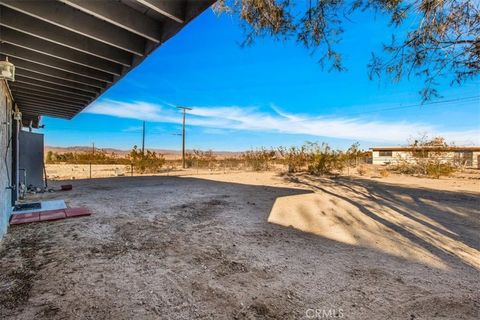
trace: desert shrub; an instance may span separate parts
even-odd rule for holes
[[[255,171],[262,171],[270,169],[271,163],[275,160],[276,156],[275,151],[266,149],[262,147],[261,149],[253,150],[242,153],[242,158],[244,161],[246,166],[250,168]]]
[[[45,158],[45,162],[49,164],[61,163],[70,164],[128,164],[129,162],[128,158],[124,157],[120,157],[114,153],[108,153],[101,149],[96,149],[89,152],[69,152],[59,153],[51,151],[48,151]]]
[[[142,173],[154,173],[159,172],[162,167],[165,163],[165,159],[164,159],[163,155],[147,150],[146,153],[139,150],[135,145],[129,155],[129,158],[133,166],[135,171]]]
[[[243,162],[243,161],[241,158],[237,157],[227,157],[221,160],[220,161],[220,168],[229,169],[238,169],[242,166]]]
[[[287,165],[287,169],[289,173],[297,172],[302,170],[305,166],[307,161],[307,149],[304,144],[303,146],[299,147],[294,146],[289,148],[281,147],[278,148],[278,151],[282,159],[282,164]]]
[[[379,170],[380,177],[381,176],[385,178],[389,176],[390,174],[389,170],[387,168],[383,168]]]
[[[416,166],[412,163],[410,163],[402,159],[397,161],[395,164],[391,166],[393,171],[397,172],[398,173],[409,175],[417,175],[421,174],[421,172],[420,168]]]
[[[207,168],[211,169],[215,164],[216,160],[216,156],[214,154],[212,150],[203,151],[194,149],[192,152],[188,152],[186,155],[186,166],[190,168],[190,167],[201,168]]]
[[[426,167],[426,175],[430,177],[438,179],[442,176],[449,176],[453,174],[456,170],[456,168],[453,164],[447,163],[429,163]]]
[[[429,140],[427,136],[423,136],[409,144],[411,150],[408,158],[398,158],[394,167],[395,171],[406,174],[427,176],[435,178],[439,178],[442,176],[449,176],[458,170],[458,164],[454,159],[450,160],[448,156],[449,146],[442,137],[436,137]]]
[[[281,163],[287,166],[287,170],[291,173],[305,170],[311,174],[317,175],[330,174],[336,171],[340,171],[347,166],[357,166],[358,160],[364,158],[369,155],[359,148],[359,142],[355,143],[345,152],[334,150],[326,143],[307,142],[300,147],[291,147],[289,148],[281,147],[277,149],[281,159]]]
[[[368,170],[367,169],[364,165],[359,165],[357,168],[357,173],[361,176],[362,176],[366,175]]]
[[[356,167],[358,163],[358,159],[364,158],[365,156],[365,151],[361,150],[359,142],[356,142],[350,146],[345,153],[344,158],[345,156],[345,165],[352,167]]]
[[[342,170],[345,166],[345,155],[340,151],[336,151],[331,149],[328,144],[324,143],[321,144],[308,142],[306,146],[308,154],[307,158],[308,168],[308,173],[315,175],[320,175],[329,174],[336,170]]]

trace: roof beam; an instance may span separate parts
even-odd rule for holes
[[[16,72],[23,70],[25,70],[36,73],[42,75],[50,76],[56,78],[90,86],[101,89],[105,88],[106,83],[101,81],[89,78],[57,69],[49,67],[39,64],[31,62],[26,60],[20,59],[13,57],[9,57],[9,61],[14,64],[16,68]],[[1,60],[5,60],[5,55],[0,54]]]
[[[36,99],[30,99],[25,97],[19,96],[17,96],[15,101],[19,104],[26,103],[30,103],[47,107],[51,106],[54,107],[71,110],[75,110],[81,108],[83,107],[81,106],[77,106],[67,105],[55,102],[50,102],[42,100]]]
[[[46,75],[18,68],[16,70],[16,74],[24,77],[33,79],[41,81],[66,87],[80,90],[91,93],[98,94],[100,93],[100,89],[95,87],[90,86],[62,79],[61,79]]]
[[[113,82],[113,75],[94,69],[76,64],[60,59],[23,48],[18,47],[5,43],[0,43],[0,52],[5,55],[23,59],[50,67],[73,73],[94,79],[107,82]]]
[[[36,123],[36,119],[37,117],[46,116],[54,118],[66,119],[68,120],[72,119],[74,115],[61,115],[55,114],[51,111],[48,115],[46,111],[40,114],[34,115],[33,115],[29,112],[24,112],[22,116],[22,124],[25,128],[30,126],[29,121],[32,121],[32,127],[34,128],[38,128],[38,123]],[[31,117],[35,117],[32,119],[27,119]]]
[[[50,105],[42,103],[42,102],[29,101],[27,100],[19,99],[17,102],[20,106],[25,105],[38,106],[36,107],[44,109],[51,108],[54,110],[58,110],[66,112],[73,112],[79,108],[75,107],[66,107],[59,105],[50,104]]]
[[[116,75],[120,75],[122,70],[122,66],[118,64],[68,48],[18,31],[4,27],[0,27],[0,41],[16,46],[27,49],[57,58],[74,63]]]
[[[65,29],[96,40],[132,53],[141,56],[144,54],[145,39],[123,29],[106,22],[59,2],[50,0],[35,1],[2,0],[2,5]]]
[[[32,116],[39,115],[43,115],[52,117],[67,118],[69,119],[75,115],[75,111],[66,111],[59,109],[57,109],[47,108],[40,105],[30,103],[26,103],[22,105],[20,105],[20,109],[26,116],[30,115]]]
[[[96,93],[86,92],[77,89],[66,87],[59,85],[46,82],[39,80],[21,76],[22,75],[17,75],[15,81],[15,82],[20,83],[24,83],[40,87],[54,90],[62,92],[76,96],[84,97],[89,99],[94,97],[97,95]]]
[[[44,92],[27,89],[20,87],[11,86],[11,91],[17,95],[17,94],[30,97],[33,98],[42,99],[48,101],[53,101],[79,106],[84,106],[85,102],[74,101],[74,100],[68,98],[55,96]]]
[[[184,9],[185,1],[160,0],[138,0],[136,1],[147,7],[173,20],[179,23],[184,23]]]
[[[80,97],[50,89],[40,87],[36,86],[26,83],[20,83],[16,81],[10,84],[11,89],[12,88],[20,88],[27,89],[27,93],[29,91],[40,93],[38,94],[43,94],[47,96],[52,96],[54,97],[68,99],[68,101],[73,101],[85,104],[90,102],[93,98]]]
[[[0,25],[52,42],[66,47],[113,62],[121,64],[125,66],[131,66],[132,54],[98,41],[88,38],[35,18],[15,11],[6,7],[0,6]]]
[[[34,96],[21,92],[15,92],[15,97],[16,101],[20,101],[21,100],[26,101],[30,101],[40,103],[45,105],[49,105],[49,104],[72,108],[81,108],[84,106],[83,105],[68,103],[68,102],[52,100],[53,99]]]
[[[95,0],[59,0],[62,2],[79,10],[106,21],[116,26],[124,29],[157,43],[161,42],[162,34],[162,27],[161,23],[117,1],[105,0],[101,1]]]

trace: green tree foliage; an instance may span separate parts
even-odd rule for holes
[[[282,0],[218,0],[215,5],[215,10],[219,13],[229,13],[239,15],[245,34],[244,46],[253,43],[255,39],[268,36],[278,40],[293,39],[320,56],[319,63],[330,70],[345,70],[341,53],[338,49],[345,27],[355,27],[351,19],[354,14],[370,11],[390,16],[390,25],[403,30],[393,34],[389,43],[385,44],[382,53],[372,53],[372,58],[368,65],[371,78],[384,76],[396,82],[405,77],[418,76],[424,81],[424,87],[419,91],[424,101],[439,95],[436,89],[436,79],[443,77],[459,84],[480,74],[480,1],[474,0],[310,0],[304,1]]]

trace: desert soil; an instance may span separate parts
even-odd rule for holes
[[[33,199],[65,199],[70,207],[87,206],[94,214],[89,217],[11,227],[0,245],[0,319],[317,319],[324,318],[370,319],[478,319],[480,307],[480,260],[479,218],[480,192],[477,179],[436,180],[391,176],[386,178],[350,177],[315,178],[304,175],[284,175],[268,172],[184,176],[124,177],[67,181],[75,186],[72,191],[38,194]],[[53,187],[67,182],[55,181]]]

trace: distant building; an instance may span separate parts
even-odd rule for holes
[[[430,146],[424,147],[376,147],[370,148],[372,155],[372,163],[377,165],[394,164],[402,160],[412,160],[415,158],[437,157],[446,162],[453,162],[458,163],[467,167],[480,168],[480,146],[466,147],[452,147]]]

